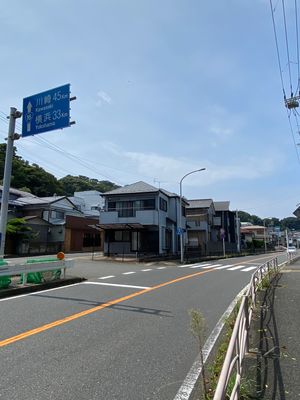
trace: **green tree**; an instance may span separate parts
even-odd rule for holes
[[[28,161],[24,161],[21,157],[17,156],[15,146],[13,150],[12,175],[11,180],[11,187],[18,189],[26,187],[28,191],[38,196],[52,196],[54,193],[63,195],[64,193],[62,188],[57,178],[36,164],[30,165]],[[6,148],[6,144],[0,144],[0,176],[4,176],[4,169]]]
[[[18,235],[19,238],[28,238],[32,232],[32,228],[28,226],[26,220],[23,218],[13,218],[9,220],[8,220],[6,228],[6,234],[12,236]]]
[[[289,217],[282,219],[280,222],[281,229],[283,230],[287,229],[292,230],[300,230],[300,220],[295,217]]]
[[[67,175],[59,180],[60,185],[62,186],[63,190],[67,196],[73,196],[74,192],[90,190],[96,190],[100,192],[106,192],[114,189],[120,187],[109,181],[100,181],[94,178],[92,179],[82,175],[76,176]]]

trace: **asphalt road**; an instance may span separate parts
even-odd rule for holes
[[[205,316],[208,336],[219,319],[234,298],[248,282],[254,269],[272,256],[260,256],[221,260],[182,267],[172,263],[122,263],[92,260],[88,256],[77,257],[72,275],[85,276],[88,281],[71,286],[0,300],[0,348],[1,356],[0,399],[11,400],[62,400],[102,399],[109,400],[142,400],[146,399],[173,400],[198,353],[197,343],[189,331],[189,309],[197,309]]]

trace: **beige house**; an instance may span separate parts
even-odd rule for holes
[[[257,225],[252,225],[248,224],[243,226],[241,226],[240,231],[242,237],[247,243],[247,241],[252,242],[253,239],[260,240],[265,240],[265,237],[267,233],[266,227]]]

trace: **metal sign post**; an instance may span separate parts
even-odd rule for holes
[[[9,197],[9,191],[11,179],[12,164],[13,154],[13,148],[14,140],[20,138],[21,135],[15,134],[15,123],[16,119],[21,117],[22,113],[12,106],[10,109],[8,136],[7,141],[5,162],[2,194],[1,205],[0,228],[0,242],[1,240],[0,249],[0,258],[3,258],[4,254],[5,240],[8,209]]]
[[[39,93],[23,99],[23,113],[12,107],[10,108],[9,125],[6,152],[2,194],[1,204],[0,227],[0,260],[4,255],[7,218],[9,199],[9,193],[11,177],[13,154],[13,146],[14,140],[19,139],[20,135],[15,133],[15,120],[23,115],[22,128],[22,137],[25,137],[71,126],[76,123],[70,121],[70,101],[75,100],[77,97],[70,97],[70,83],[62,86]]]

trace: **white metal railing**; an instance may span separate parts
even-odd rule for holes
[[[12,276],[23,275],[23,285],[25,285],[27,281],[27,273],[40,272],[51,271],[61,269],[63,270],[63,279],[65,276],[66,268],[73,267],[74,263],[74,259],[66,259],[62,260],[47,262],[38,262],[30,264],[29,263],[11,264],[4,265],[0,267],[0,276],[7,276],[11,277]]]
[[[256,304],[258,289],[264,278],[270,278],[270,273],[273,272],[277,273],[283,266],[289,263],[296,258],[300,257],[299,253],[284,253],[259,266],[252,275],[245,294],[243,295],[229,344],[213,400],[223,400],[230,397],[230,400],[238,400],[243,366],[243,360],[245,355],[249,349],[249,331],[252,314]],[[229,382],[233,387],[230,394],[226,393]]]

